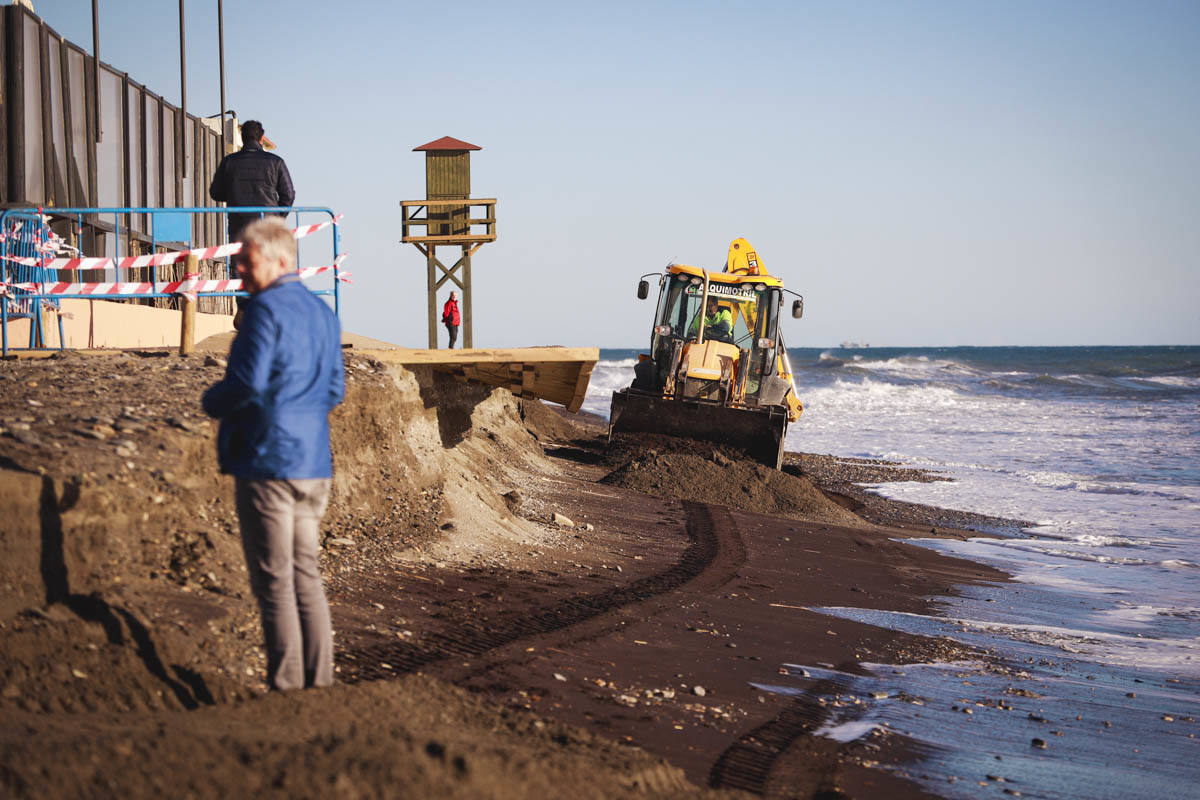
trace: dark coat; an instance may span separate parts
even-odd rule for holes
[[[328,414],[344,398],[344,370],[339,321],[327,305],[308,290],[294,273],[282,276],[264,290],[252,296],[244,308],[244,319],[231,349],[224,379],[207,390],[201,399],[205,412],[221,420],[218,435],[218,456],[221,472],[249,479],[300,479],[333,477]]]
[[[292,206],[295,194],[290,174],[283,159],[262,149],[261,143],[247,141],[241,150],[222,159],[214,175],[210,188],[210,195],[214,201],[220,201],[236,207],[276,206]],[[230,240],[234,239],[249,222],[259,218],[261,214],[240,214],[230,213],[228,221]]]

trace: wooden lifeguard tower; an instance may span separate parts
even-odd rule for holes
[[[447,136],[414,148],[413,152],[425,152],[427,193],[424,200],[401,201],[402,215],[402,242],[413,244],[427,259],[428,325],[429,348],[436,349],[440,314],[436,293],[448,281],[452,281],[462,292],[461,315],[464,348],[473,348],[471,257],[482,244],[496,240],[495,199],[470,199],[470,152],[480,150],[478,146]],[[437,246],[461,247],[461,257],[448,269],[437,257]],[[472,209],[483,209],[480,216],[472,217]],[[414,235],[413,227],[423,228],[422,235]]]

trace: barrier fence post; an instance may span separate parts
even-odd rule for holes
[[[197,299],[194,295],[182,294],[181,299],[181,334],[179,355],[188,355],[194,351],[195,345],[195,328],[197,305]],[[199,273],[199,258],[195,255],[189,254],[186,259],[185,275],[190,275]]]
[[[48,318],[51,313],[47,304],[39,300],[36,304],[37,323],[36,344],[38,348],[47,348],[47,334]]]

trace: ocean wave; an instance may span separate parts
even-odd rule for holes
[[[1104,554],[1058,548],[1027,545],[1018,549],[1055,557],[1096,563],[1129,566],[1143,566],[1155,563],[1142,558],[1104,555]]]
[[[1085,534],[1069,540],[1075,543],[1081,545],[1093,547],[1138,547],[1143,546],[1146,542],[1126,537],[1097,534]]]
[[[1200,377],[1188,376],[1155,376],[1141,378],[1140,380],[1147,382],[1174,388],[1200,388]]]
[[[988,374],[962,362],[951,359],[940,359],[920,356],[906,356],[877,360],[867,360],[857,356],[850,365],[857,371],[905,379],[923,379],[956,380]]]
[[[1146,637],[1136,632],[1102,631],[1032,623],[1026,624],[949,616],[935,617],[908,612],[888,612],[842,607],[817,607],[810,610],[820,613],[914,633],[929,634],[931,623],[956,627],[940,631],[945,635],[967,632],[1001,635],[1014,641],[1056,648],[1064,652],[1087,655],[1107,663],[1135,665],[1142,669],[1150,670],[1183,667],[1193,670],[1195,657],[1200,648],[1197,638],[1165,636]]]
[[[855,355],[845,358],[835,355],[831,352],[825,351],[819,355],[816,367],[827,369],[836,368],[850,364],[855,364],[862,361],[862,355]]]
[[[1153,393],[1178,393],[1200,388],[1200,378],[1193,378],[1173,376],[1145,376],[1137,375],[1119,376],[1089,373],[1053,374],[1009,373],[992,373],[978,383],[987,389],[1004,393],[1032,394],[1037,395],[1058,393],[1069,396],[1084,396],[1088,395],[1137,397]]]
[[[600,370],[632,368],[637,364],[638,358],[626,358],[617,360],[602,360],[597,362],[596,369]]]
[[[1116,495],[1126,495],[1138,497],[1156,497],[1183,503],[1192,499],[1188,492],[1188,487],[1164,487],[1160,485],[1146,484],[1124,481],[1106,481],[1094,476],[1081,476],[1068,473],[1051,471],[1024,473],[1025,480],[1040,487],[1065,491],[1075,491],[1087,494]]]
[[[886,410],[899,414],[923,413],[926,409],[956,405],[965,398],[956,388],[927,384],[902,385],[865,377],[859,380],[837,379],[832,386],[801,390],[801,397],[807,407],[816,410],[823,407],[843,410],[847,412],[881,411]]]

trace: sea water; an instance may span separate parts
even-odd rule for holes
[[[882,726],[913,738],[925,756],[911,773],[940,795],[978,797],[1008,789],[1029,797],[1200,797],[1200,624],[1200,347],[1048,347],[1044,348],[844,348],[788,350],[805,414],[788,431],[788,450],[892,460],[938,472],[951,481],[884,483],[869,487],[885,497],[1029,521],[1015,537],[914,541],[919,545],[997,566],[1015,577],[1012,584],[968,587],[961,596],[938,601],[936,615],[922,616],[853,609],[824,609],[825,613],[917,633],[950,636],[991,655],[973,664],[873,667],[872,677],[842,676],[845,690],[867,699],[832,717],[826,733],[848,739]],[[584,408],[607,417],[610,391],[630,384],[637,350],[602,350]]]

